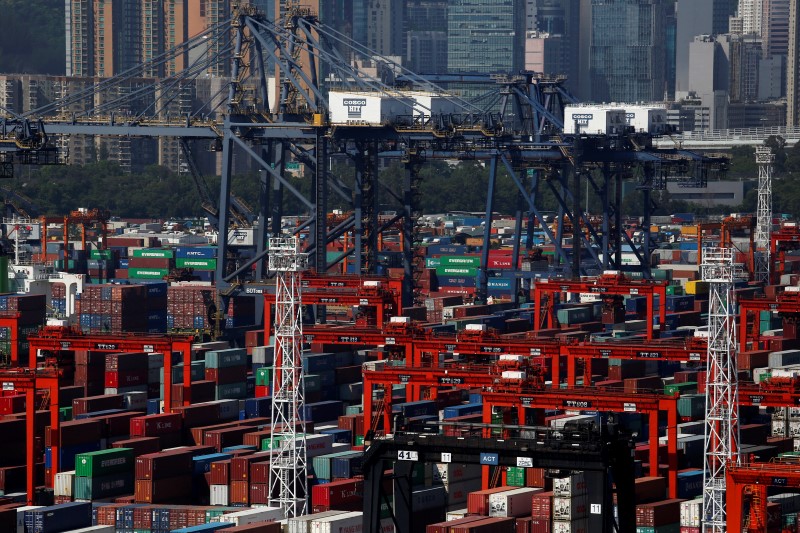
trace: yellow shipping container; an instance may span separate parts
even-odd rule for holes
[[[708,294],[709,290],[709,286],[708,282],[704,281],[696,280],[687,280],[684,287],[686,294],[691,295],[699,295]]]
[[[697,226],[693,225],[689,226],[681,226],[680,231],[681,231],[681,235],[686,236],[697,236]]]

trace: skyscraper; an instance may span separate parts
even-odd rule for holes
[[[768,58],[781,55],[786,56],[788,49],[789,19],[790,0],[763,0],[762,21],[762,26],[761,37],[762,37],[764,57]]]
[[[448,25],[448,70],[453,73],[475,72],[484,73],[508,73],[518,71],[523,64],[525,18],[518,15],[525,9],[522,0],[450,0],[447,13]]]
[[[409,0],[406,6],[406,34],[404,66],[415,72],[422,73],[445,73],[447,69],[447,2],[443,0]]]
[[[580,83],[579,75],[580,11],[580,0],[526,0],[526,11],[525,68],[550,74],[562,74],[567,76],[566,87],[575,94]]]
[[[789,14],[788,48],[787,69],[787,88],[786,92],[787,104],[787,116],[786,123],[787,127],[796,126],[800,125],[800,94],[797,93],[800,89],[800,75],[798,62],[800,58],[798,55],[798,46],[800,46],[800,29],[798,22],[800,19],[800,1],[796,0],[791,0]]]
[[[66,76],[92,76],[107,77],[116,75],[155,58],[208,28],[220,23],[230,16],[230,0],[65,0],[66,64]],[[154,65],[145,69],[142,75],[160,77],[174,75],[186,68],[189,62],[207,54],[215,56],[224,44],[217,40],[203,50],[195,50],[190,54],[179,55],[162,65]],[[215,76],[226,75],[230,68],[229,62],[222,62],[209,67],[208,74]]]
[[[592,25],[590,55],[590,73],[592,89],[591,100],[598,102],[629,102],[662,100],[665,92],[664,38],[665,4],[663,0],[592,0]]]
[[[689,47],[696,36],[705,35],[719,35],[728,32],[729,17],[733,14],[730,0],[714,0],[699,2],[692,0],[678,0],[676,4],[677,18],[675,45],[675,85],[676,99],[680,99],[689,89],[688,81],[689,71]]]

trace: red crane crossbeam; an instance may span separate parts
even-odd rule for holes
[[[534,309],[539,310],[543,309],[543,296],[548,295],[546,310],[546,320],[548,329],[555,327],[555,311],[553,303],[554,295],[560,293],[591,293],[603,295],[617,295],[626,296],[631,295],[647,297],[647,324],[652,326],[654,314],[654,297],[659,295],[659,323],[662,331],[666,323],[666,293],[667,283],[660,281],[642,281],[626,280],[623,276],[613,275],[605,275],[591,281],[547,280],[537,280],[533,287],[534,301]],[[648,340],[652,339],[652,327],[648,327],[646,331]],[[541,324],[537,319],[534,324],[534,330],[541,329]]]
[[[85,350],[109,353],[134,352],[155,353],[164,354],[164,377],[172,376],[173,361],[170,355],[176,352],[181,354],[183,365],[183,405],[191,405],[191,347],[194,337],[182,335],[140,335],[132,334],[110,335],[87,335],[65,328],[51,328],[45,327],[39,333],[28,338],[30,346],[30,367],[35,368],[38,349],[52,352],[80,350]],[[164,386],[165,409],[169,411],[172,407],[172,386]]]
[[[748,330],[748,313],[763,311],[773,311],[781,313],[792,314],[800,316],[800,292],[784,292],[779,294],[777,299],[773,300],[765,298],[743,299],[739,300],[739,320],[740,350],[747,350],[747,343],[752,340],[758,337],[759,320],[756,318],[753,319],[752,329]]]
[[[50,472],[49,486],[54,486],[55,475],[58,471],[59,461],[60,436],[59,425],[59,401],[60,371],[52,368],[38,369],[15,368],[0,370],[0,380],[4,391],[17,391],[24,392],[26,396],[26,479],[27,505],[34,505],[35,487],[35,471],[36,459],[34,451],[35,435],[36,390],[47,389],[49,396],[49,401],[52,461]]]
[[[731,533],[751,533],[767,531],[767,487],[774,486],[783,489],[800,488],[800,463],[785,462],[773,463],[764,463],[756,462],[748,464],[728,464],[726,469],[727,483],[726,487],[727,531]],[[747,488],[751,498],[750,505],[749,524],[745,527],[745,488]]]
[[[669,472],[668,477],[669,498],[677,498],[677,472],[678,468],[677,445],[677,430],[678,418],[677,405],[678,395],[672,396],[653,394],[626,394],[619,391],[601,390],[586,388],[574,388],[568,389],[535,391],[528,394],[487,392],[483,393],[483,424],[491,423],[492,408],[496,406],[515,408],[519,410],[521,416],[520,420],[524,420],[524,408],[533,408],[569,410],[587,410],[618,413],[631,412],[644,413],[648,415],[650,432],[649,439],[649,471],[651,476],[658,476],[658,420],[660,412],[667,412],[667,447]]]

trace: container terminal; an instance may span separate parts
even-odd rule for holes
[[[249,6],[236,5],[224,32],[216,28],[125,75],[140,76],[178,52],[232,64],[224,113],[209,114],[207,106],[171,117],[167,104],[144,105],[141,114],[113,115],[114,99],[69,95],[29,115],[5,117],[0,134],[0,176],[13,179],[19,166],[65,164],[64,135],[177,140],[188,171],[196,182],[205,217],[202,223],[121,221],[100,206],[77,209],[64,216],[32,217],[18,194],[6,202],[16,212],[3,221],[0,287],[0,440],[0,532],[53,533],[81,531],[139,533],[194,532],[605,532],[796,531],[800,500],[800,355],[796,327],[800,309],[800,230],[796,222],[771,215],[772,150],[750,137],[696,148],[668,125],[661,105],[583,105],[563,90],[563,78],[534,73],[427,80],[379,57],[372,76],[331,52],[334,35],[308,9],[292,7],[279,25]],[[725,175],[729,158],[718,152],[735,142],[755,145],[758,168],[758,212],[699,220],[691,212],[660,218],[653,214],[653,195],[671,182],[698,189]],[[474,161],[489,170],[486,210],[425,214],[421,212],[421,168],[432,161]],[[259,170],[260,204],[254,210],[230,192],[234,162],[245,159]],[[394,159],[405,171],[394,211],[383,210],[377,201],[381,166]],[[216,201],[193,160],[202,142],[219,156],[221,182]],[[499,214],[494,203],[499,174],[509,176],[521,199],[517,213]],[[488,111],[439,83],[471,83],[498,95]],[[622,186],[633,183],[644,199],[643,216],[631,217],[621,211]],[[226,54],[187,53],[220,37],[233,46]],[[538,199],[544,189],[557,200],[557,212],[543,212]],[[335,175],[334,162],[355,168],[352,185]],[[602,205],[596,215],[583,208],[589,189]],[[331,211],[329,194],[347,199],[350,209]],[[173,84],[151,79],[153,94],[169,93]],[[114,77],[97,84],[97,95],[123,80]],[[76,114],[73,107],[86,100],[104,103]],[[266,54],[275,59],[276,77],[260,62]],[[302,215],[289,214],[289,197],[302,205]],[[296,187],[298,174],[313,184],[306,193]]]

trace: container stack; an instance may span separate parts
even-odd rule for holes
[[[125,332],[144,332],[147,328],[147,315],[141,311],[147,308],[146,291],[142,285],[90,285],[84,287],[84,292],[76,295],[76,307],[75,311],[78,316],[80,327],[86,333],[104,333],[119,334]]]
[[[205,380],[215,383],[215,400],[232,399],[243,399],[247,397],[247,357],[246,350],[241,348],[232,348],[221,350],[213,350],[205,353]]]
[[[194,455],[200,455],[196,448],[180,448],[157,453],[143,455],[136,458],[135,477],[135,490],[134,499],[136,503],[161,503],[190,502],[192,494],[192,459]]]
[[[175,265],[173,251],[168,249],[144,249],[132,249],[132,256],[128,261],[128,277],[131,279],[153,279],[160,280],[167,276]]]
[[[673,499],[649,503],[639,504],[636,507],[636,517],[637,531],[645,527],[649,531],[659,532],[662,531],[674,531],[680,529],[681,503],[685,500],[677,499]]]
[[[194,275],[202,281],[211,281],[217,266],[217,248],[208,246],[181,246],[175,248],[175,266],[179,269],[191,269]]]
[[[190,329],[200,329],[212,326],[210,320],[215,299],[215,291],[213,287],[193,285],[170,285],[168,290],[167,313],[167,321],[169,329],[185,330]]]
[[[115,448],[101,451],[79,454],[76,458],[75,465],[74,498],[78,500],[85,500],[89,501],[132,493],[134,486],[134,459],[133,450],[128,448]]]
[[[146,310],[147,312],[147,324],[146,329],[148,333],[167,333],[167,299],[168,283],[155,281],[144,284],[147,300]]]
[[[553,533],[588,533],[588,492],[583,472],[574,472],[571,476],[553,479],[552,517],[553,521]]]
[[[121,394],[133,392],[148,392],[149,360],[149,353],[113,353],[105,356],[105,373],[104,378],[105,394]]]

